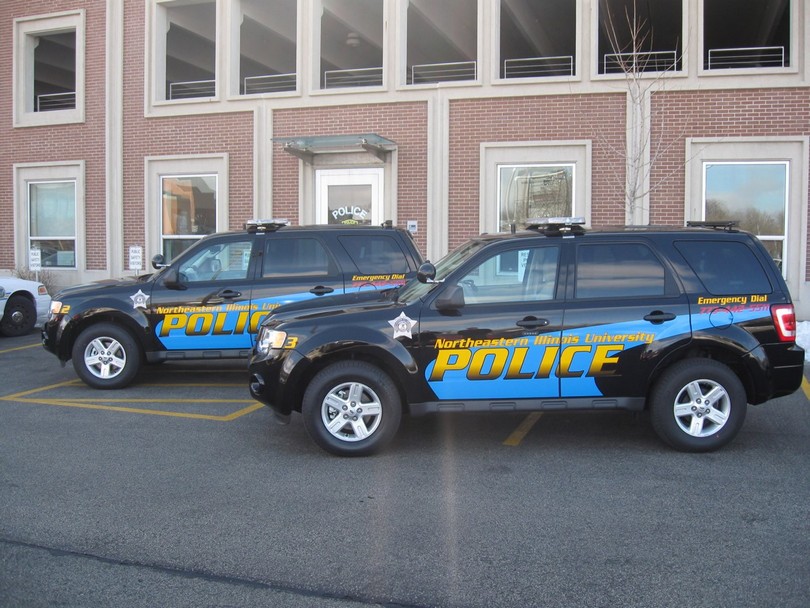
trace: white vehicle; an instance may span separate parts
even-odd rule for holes
[[[36,326],[42,326],[45,322],[49,313],[51,298],[45,286],[39,282],[11,277],[0,277],[0,334],[7,336],[19,336],[28,333]]]

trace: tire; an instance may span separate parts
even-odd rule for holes
[[[364,456],[377,452],[393,439],[400,424],[402,408],[400,396],[393,382],[387,374],[380,369],[368,363],[353,361],[346,361],[333,364],[319,372],[310,383],[305,392],[302,404],[302,414],[305,427],[313,441],[326,451],[339,456]]]
[[[98,323],[88,327],[80,333],[72,348],[72,359],[74,368],[78,376],[89,386],[99,389],[119,389],[128,386],[139,372],[142,362],[141,352],[133,336],[125,329],[113,323]]]
[[[36,308],[33,302],[25,296],[19,295],[12,295],[6,304],[2,320],[0,320],[0,333],[8,337],[14,337],[24,335],[28,333],[34,328],[36,321]]]
[[[688,359],[675,364],[663,374],[656,384],[650,396],[651,421],[654,429],[661,439],[678,450],[688,452],[706,452],[715,450],[725,445],[735,437],[743,425],[747,408],[747,399],[743,385],[734,372],[724,364],[708,359]]]

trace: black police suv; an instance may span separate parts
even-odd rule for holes
[[[51,312],[42,332],[43,345],[64,363],[72,358],[77,375],[92,388],[125,388],[135,377],[144,362],[154,363],[171,359],[247,358],[260,321],[277,306],[287,303],[353,293],[356,300],[403,284],[414,275],[422,260],[410,233],[386,223],[382,226],[287,226],[282,220],[249,221],[244,231],[210,235],[198,241],[168,265],[159,254],[152,260],[157,272],[128,280],[100,282],[64,289],[53,297]]]
[[[325,450],[340,455],[366,455],[383,447],[396,433],[402,413],[649,409],[654,430],[675,449],[698,452],[717,449],[732,439],[742,427],[748,405],[793,393],[802,382],[804,351],[796,345],[794,309],[784,279],[758,238],[729,224],[686,228],[656,227],[584,230],[581,220],[557,219],[534,224],[521,232],[475,237],[434,265],[425,262],[415,279],[378,301],[313,308],[304,303],[280,308],[262,323],[249,365],[251,394],[284,418],[298,410],[312,439]]]

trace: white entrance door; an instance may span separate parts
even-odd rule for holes
[[[316,223],[331,224],[378,225],[383,222],[383,191],[384,170],[380,168],[363,168],[359,169],[333,169],[316,171]]]

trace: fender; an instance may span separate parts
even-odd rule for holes
[[[112,321],[118,323],[131,330],[135,338],[143,348],[149,343],[149,322],[144,310],[139,308],[128,309],[121,307],[121,301],[114,297],[103,297],[87,302],[83,302],[69,311],[63,318],[57,331],[57,340],[59,347],[57,355],[62,362],[70,359],[74,341],[84,328],[94,323],[104,321]]]

